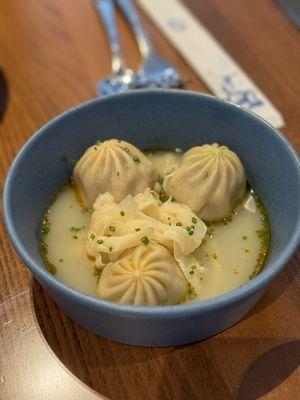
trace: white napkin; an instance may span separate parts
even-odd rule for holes
[[[283,127],[284,123],[282,115],[273,105],[270,101],[231,57],[220,45],[207,29],[202,25],[180,1],[176,0],[136,0],[141,7],[152,19],[162,31],[169,40],[206,84],[211,91],[218,97],[232,102],[242,107],[249,109],[262,117],[277,128]]]

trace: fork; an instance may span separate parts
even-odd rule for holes
[[[148,35],[135,9],[131,0],[115,0],[134,31],[140,52],[142,54],[143,60],[139,67],[138,74],[139,78],[137,84],[140,87],[144,87],[153,88],[157,87],[164,88],[173,88],[182,87],[182,82],[178,70],[169,62],[158,55],[155,51]]]

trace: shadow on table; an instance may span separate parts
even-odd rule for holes
[[[158,399],[187,400],[216,399],[234,399],[241,400],[254,399],[276,387],[296,369],[300,355],[300,341],[285,342],[276,338],[230,338],[227,332],[193,345],[173,348],[143,348],[115,343],[90,333],[72,321],[60,310],[43,290],[37,281],[33,280],[33,306],[40,327],[46,341],[61,362],[77,377],[92,389],[112,400],[135,399]]]
[[[240,384],[236,393],[236,400],[251,400],[257,399],[269,392],[283,381],[287,379],[290,374],[297,369],[300,364],[300,343],[299,339],[294,341],[286,342],[270,349],[257,358],[248,368]]]

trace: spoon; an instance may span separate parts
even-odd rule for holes
[[[112,59],[112,74],[97,84],[97,94],[101,96],[106,95],[128,91],[137,87],[136,80],[136,76],[131,69],[126,67],[122,56],[120,40],[115,15],[115,8],[112,0],[95,0],[95,5],[98,12],[102,18],[109,40]]]

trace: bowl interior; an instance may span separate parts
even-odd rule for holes
[[[132,93],[95,100],[71,110],[55,119],[42,128],[25,146],[12,166],[6,185],[4,199],[6,223],[14,240],[25,249],[30,258],[44,268],[40,253],[38,235],[41,218],[53,196],[66,181],[71,172],[70,166],[66,159],[78,159],[86,148],[98,139],[103,140],[114,137],[126,140],[141,148],[170,148],[179,147],[185,149],[201,144],[217,142],[228,146],[239,155],[245,167],[249,182],[257,191],[263,200],[269,212],[272,232],[272,243],[266,269],[287,249],[292,238],[294,247],[299,238],[300,204],[300,183],[299,160],[286,141],[277,131],[255,116],[237,107],[208,96],[186,92],[149,91]]]

